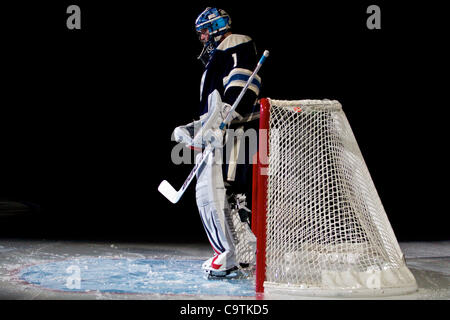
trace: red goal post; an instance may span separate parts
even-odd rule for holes
[[[252,216],[252,230],[257,239],[256,273],[256,292],[260,293],[264,292],[265,269],[266,227],[266,223],[267,189],[262,186],[267,186],[267,176],[269,148],[268,141],[268,137],[270,110],[270,104],[267,98],[262,98],[260,102],[260,116],[259,139],[259,147],[253,167],[253,179]],[[258,223],[259,220],[263,223]]]

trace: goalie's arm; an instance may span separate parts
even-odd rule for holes
[[[200,169],[205,163],[205,161],[210,153],[214,150],[214,146],[211,144],[207,146],[207,147],[203,153],[202,157],[198,163],[194,167],[186,180],[178,192],[165,180],[161,182],[158,188],[159,192],[163,194],[167,199],[173,203],[178,202],[181,197],[184,193],[188,186]],[[242,89],[241,93],[236,100],[230,110],[225,120],[221,123],[220,128],[221,130],[225,127],[243,96],[249,85],[265,60],[270,53],[266,50],[258,63],[256,68],[247,82],[246,86]]]
[[[253,83],[253,81],[257,75],[258,72],[265,60],[269,55],[269,51],[265,50],[255,69],[248,79],[245,85],[241,91],[239,95],[232,106],[227,116],[220,126],[220,129],[224,129],[224,128],[228,123],[229,122],[231,117],[237,106],[240,102],[247,90]]]
[[[257,57],[255,49],[253,45],[241,45],[236,47],[233,51],[229,53],[229,68],[225,73],[223,80],[224,89],[223,98],[223,102],[231,105],[235,102],[252,75]],[[252,108],[255,104],[256,100],[259,95],[261,86],[261,79],[256,73],[255,75],[241,99],[240,103],[239,114],[244,115],[248,114],[254,111]]]

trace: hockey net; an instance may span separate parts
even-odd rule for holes
[[[258,162],[254,170],[254,186],[252,228],[258,240],[257,253],[256,292],[265,292],[329,296],[340,295],[362,295],[401,294],[416,290],[417,286],[413,275],[406,266],[404,258],[348,121],[339,102],[327,100],[310,100],[286,101],[262,99],[261,110]]]

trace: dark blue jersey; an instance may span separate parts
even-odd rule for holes
[[[208,111],[208,97],[214,90],[218,90],[224,103],[233,104],[251,75],[257,64],[258,60],[256,49],[253,40],[247,36],[235,34],[231,34],[222,41],[216,49],[206,67],[201,81],[200,102],[200,116]],[[256,75],[236,110],[240,114],[244,116],[258,110],[254,108],[259,94],[261,83],[260,76]]]

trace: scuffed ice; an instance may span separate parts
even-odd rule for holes
[[[179,299],[197,300],[208,299],[244,300],[263,299],[323,299],[318,297],[312,297],[288,295],[272,296],[266,295],[262,297],[254,294],[253,279],[218,280],[205,280],[201,268],[202,262],[211,257],[212,251],[209,244],[189,244],[115,243],[108,242],[98,243],[79,241],[63,241],[4,239],[0,241],[0,299],[120,299],[149,299],[156,300]],[[450,241],[432,243],[428,242],[399,243],[406,256],[407,264],[417,281],[420,290],[412,294],[387,297],[381,299],[430,299],[450,300]]]
[[[212,281],[205,279],[201,271],[202,260],[169,260],[147,259],[118,259],[90,258],[61,261],[32,266],[21,270],[19,275],[20,279],[32,284],[55,290],[78,292],[82,291],[87,292],[94,291],[112,293],[131,293],[191,295],[227,295],[254,296],[254,279],[225,279]]]

